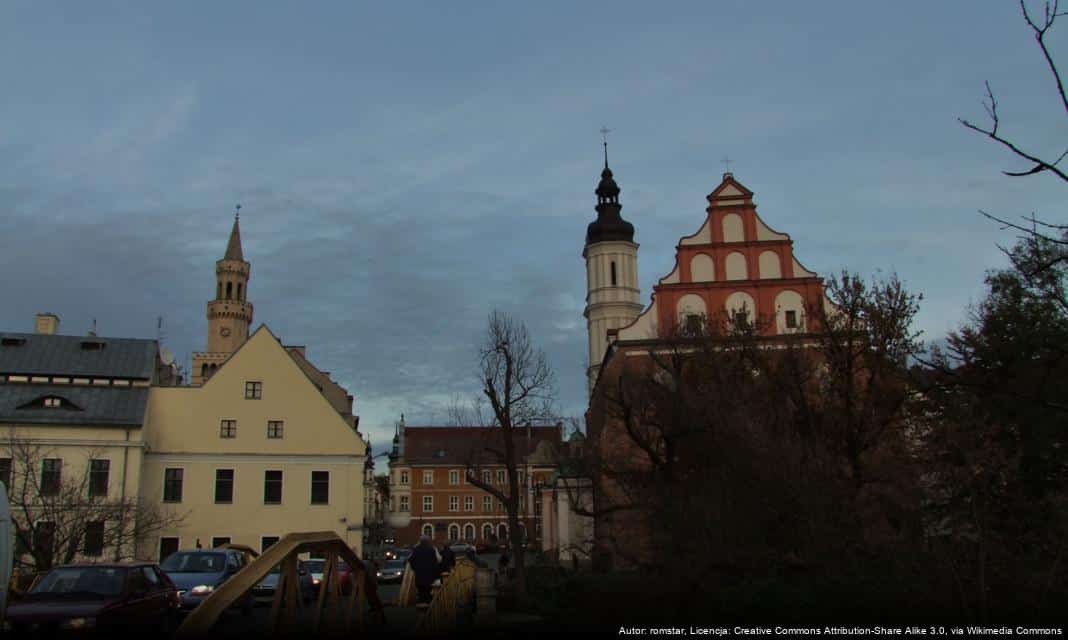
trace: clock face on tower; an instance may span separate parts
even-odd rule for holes
[[[229,328],[225,327],[220,328],[220,335],[223,337],[229,337],[231,332]]]

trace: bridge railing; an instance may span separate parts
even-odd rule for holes
[[[177,637],[198,637],[208,633],[225,610],[241,598],[268,574],[274,566],[281,565],[281,570],[268,619],[268,632],[273,633],[296,629],[304,610],[299,581],[298,554],[305,552],[318,552],[325,556],[324,572],[315,608],[314,629],[318,630],[340,626],[347,631],[365,626],[364,611],[368,606],[373,616],[384,616],[382,604],[378,596],[375,576],[334,531],[289,533],[225,582],[189,614],[177,631]],[[338,560],[344,560],[350,567],[351,592],[342,608],[341,577],[338,568]]]
[[[477,567],[475,563],[466,557],[460,556],[449,573],[442,578],[442,583],[435,593],[428,609],[417,625],[417,631],[433,633],[447,632],[456,629],[464,612],[472,609],[474,605]]]

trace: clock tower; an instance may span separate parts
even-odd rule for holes
[[[253,315],[253,307],[247,300],[247,286],[250,275],[250,265],[243,257],[240,234],[238,208],[223,259],[216,261],[216,297],[207,303],[208,334],[207,351],[193,354],[191,382],[195,385],[203,384],[232,353],[243,344],[248,337]]]

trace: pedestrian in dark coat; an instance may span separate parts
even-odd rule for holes
[[[456,560],[455,555],[451,548],[451,542],[447,542],[441,550],[441,572],[451,572],[455,565]]]
[[[408,560],[408,564],[412,567],[415,577],[419,603],[430,603],[433,582],[438,579],[440,572],[441,557],[430,541],[429,537],[424,535],[420,538],[420,542],[414,549]]]

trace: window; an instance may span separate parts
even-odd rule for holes
[[[474,496],[464,496],[464,512],[474,512]]]
[[[459,511],[459,496],[449,496],[449,512],[455,512]]]
[[[482,512],[492,512],[492,504],[493,498],[487,495],[483,497],[482,504]]]
[[[488,484],[492,483],[492,472],[488,470],[483,470],[481,476],[482,474],[482,481],[484,484]]]
[[[403,494],[400,498],[400,512],[409,512],[409,496]]]
[[[283,436],[283,428],[284,424],[283,421],[268,421],[267,426],[267,438],[272,439],[281,439]]]
[[[106,497],[108,492],[108,488],[110,461],[106,460],[95,459],[90,461],[89,497]]]
[[[459,480],[460,474],[458,470],[449,470],[449,485],[459,485]]]
[[[160,537],[159,558],[159,562],[162,562],[179,549],[180,543],[180,539],[177,537]]]
[[[45,397],[44,400],[44,406],[47,408],[59,408],[62,404],[61,398],[57,397]]]
[[[220,420],[220,438],[231,439],[236,437],[237,424],[236,420]]]
[[[405,485],[409,484],[409,472],[406,470],[402,470],[400,474],[400,484]]]
[[[433,485],[433,470],[427,470],[423,472],[423,485]]]
[[[45,496],[54,496],[59,493],[61,473],[62,460],[57,458],[45,458],[42,463],[42,470],[40,486],[40,495]]]
[[[212,548],[216,548],[220,547],[225,544],[229,544],[231,541],[231,537],[227,536],[217,536],[212,538],[212,543],[211,541]]]
[[[797,315],[796,310],[787,310],[785,313],[785,326],[788,328],[798,328]]]
[[[701,315],[697,314],[687,314],[685,317],[685,324],[684,329],[686,334],[691,335],[698,335],[702,333],[703,325],[703,319]]]
[[[433,496],[423,496],[422,505],[424,513],[433,511]]]
[[[11,488],[10,479],[11,481],[12,458],[0,458],[0,480],[10,493]]]
[[[460,531],[459,525],[455,524],[450,524],[448,528],[448,540],[455,541],[459,539]]]
[[[749,328],[749,324],[748,311],[745,309],[740,309],[733,312],[731,316],[732,325],[735,330],[745,330]]]
[[[97,557],[103,555],[104,539],[104,522],[100,521],[87,522],[85,534],[83,552],[85,556],[92,557]]]
[[[490,540],[493,536],[493,525],[488,523],[484,523],[482,529],[482,540]]]
[[[428,537],[433,538],[433,526],[429,524],[425,524],[421,530],[421,534]]]
[[[265,471],[264,488],[264,504],[281,504],[282,500],[282,495],[283,473],[281,470],[270,470]]]
[[[261,399],[262,395],[262,382],[256,381],[246,381],[245,386],[245,399]]]
[[[469,542],[473,542],[475,539],[475,527],[473,523],[468,523],[464,525],[464,533],[463,537],[465,541]]]
[[[617,282],[617,278],[616,265],[615,261],[610,262],[611,280],[611,285],[616,287]]]
[[[329,504],[329,471],[312,471],[311,476],[311,504]]]
[[[47,564],[51,564],[50,560],[54,553],[55,541],[55,523],[48,521],[40,521],[35,524],[33,532],[32,543],[35,554],[40,558],[48,560]]]
[[[497,483],[503,485],[506,479],[506,474],[505,470],[498,470],[496,474],[497,479]]]
[[[280,538],[277,536],[261,536],[261,553],[265,551],[279,541]]]
[[[234,473],[234,469],[216,469],[215,482],[214,502],[218,504],[229,504],[233,502]]]
[[[184,470],[181,468],[167,468],[165,470],[163,502],[177,503],[182,501],[183,481]]]

